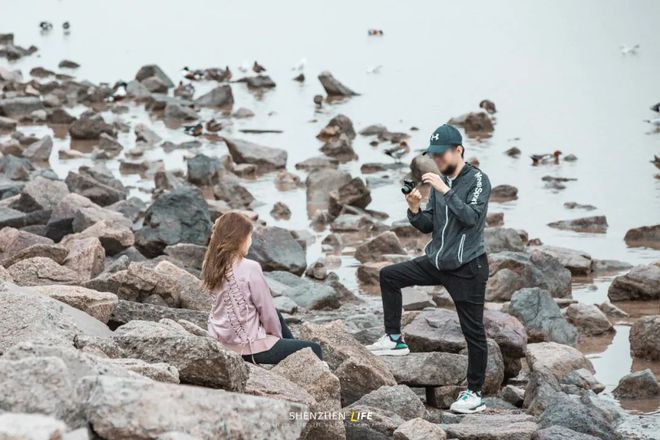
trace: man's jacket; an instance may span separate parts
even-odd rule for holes
[[[483,233],[491,187],[488,177],[479,169],[466,163],[457,177],[452,181],[442,175],[442,178],[451,189],[444,195],[432,188],[426,209],[420,210],[415,214],[408,210],[408,219],[413,226],[424,233],[432,233],[432,239],[426,244],[424,251],[438,270],[450,270],[455,269],[486,252]]]

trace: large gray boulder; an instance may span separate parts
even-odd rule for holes
[[[460,385],[466,379],[467,363],[467,356],[460,354],[437,352],[426,352],[424,353],[411,353],[406,356],[385,356],[381,357],[382,361],[386,364],[399,384],[404,384],[412,387],[431,386]]]
[[[640,265],[634,267],[626,274],[615,277],[608,290],[608,296],[611,301],[649,300],[660,299],[660,261],[646,265]]]
[[[317,76],[327,94],[332,97],[348,97],[353,96],[358,94],[343,84],[333,76],[331,72],[327,71],[323,71]]]
[[[636,399],[653,398],[660,395],[660,386],[652,370],[648,368],[643,370],[631,373],[621,378],[618,385],[613,391],[613,395],[619,398],[629,398]]]
[[[599,335],[608,332],[613,331],[613,327],[606,315],[601,310],[596,304],[572,303],[566,309],[566,319],[578,328],[580,332],[589,335]]]
[[[226,138],[225,136],[224,140],[226,144],[233,161],[238,164],[246,163],[255,165],[260,173],[286,168],[287,154],[286,150],[282,149],[264,146],[243,140]]]
[[[458,317],[455,311],[444,309],[433,309],[420,312],[409,324],[404,327],[402,331],[411,351],[416,352],[428,352],[437,351],[454,353],[458,353],[467,346],[460,325]]]
[[[29,212],[41,210],[52,210],[69,192],[67,186],[64,182],[53,180],[39,176],[25,184],[21,191],[18,199],[9,206],[23,212]]]
[[[516,291],[525,287],[539,287],[550,292],[551,296],[560,298],[571,297],[571,273],[557,259],[538,250],[534,250],[529,253],[505,251],[489,255],[489,265],[490,275],[486,290],[486,299],[490,301],[506,301],[511,299],[511,295]]]
[[[555,426],[562,426],[580,433],[591,435],[604,440],[622,440],[622,437],[616,431],[616,425],[618,421],[617,414],[613,414],[600,407],[597,402],[597,398],[586,395],[581,398],[577,396],[559,393],[541,414],[538,421],[539,427],[544,428]]]
[[[232,108],[234,101],[231,85],[225,84],[214,88],[205,94],[195,99],[194,103],[199,106],[222,108]]]
[[[8,271],[15,283],[21,286],[32,286],[56,284],[79,284],[85,279],[82,274],[59,264],[47,257],[38,256],[18,261],[7,268]]]
[[[158,65],[154,64],[149,64],[141,67],[136,74],[135,77],[136,80],[141,82],[149,78],[155,77],[165,84],[168,89],[174,86],[174,84],[172,81]]]
[[[548,291],[540,288],[523,288],[513,294],[508,311],[520,320],[525,327],[530,341],[534,342],[545,341],[552,341],[575,346],[578,334],[576,328],[564,318],[559,307]]]
[[[222,436],[230,438],[255,439],[271,438],[284,440],[299,437],[307,422],[301,418],[289,419],[290,414],[296,414],[308,410],[307,406],[291,402],[203,388],[134,379],[104,376],[86,377],[77,389],[82,398],[85,417],[93,431],[102,438],[123,439],[152,439],[161,434],[174,431],[184,432],[202,440],[214,440]]]
[[[19,97],[12,97],[0,99],[0,115],[8,117],[17,120],[30,116],[35,111],[44,109],[43,105],[39,97],[26,96],[24,97],[17,96]]]
[[[18,413],[6,413],[0,415],[0,438],[4,440],[13,440],[24,439],[28,440],[51,439],[65,438],[65,434],[67,427],[65,423],[53,417],[38,414]]]
[[[342,321],[337,320],[329,323],[320,325],[306,322],[300,327],[300,338],[314,341],[320,344],[324,353],[324,357],[334,374],[339,378],[341,385],[341,393],[342,407],[354,402],[364,395],[385,385],[396,385],[396,381],[389,369],[382,360],[370,352],[348,332]]]
[[[363,396],[347,407],[352,408],[366,406],[374,408],[378,408],[396,413],[405,420],[408,420],[423,416],[425,412],[424,405],[418,396],[407,385],[397,385],[393,386],[383,386]]]
[[[537,248],[542,252],[547,254],[555,258],[574,275],[581,276],[585,276],[589,274],[593,271],[592,267],[593,263],[591,256],[585,252],[572,249],[554,246],[544,245]]]
[[[211,230],[211,220],[209,215],[208,206],[200,190],[193,187],[181,187],[159,197],[146,211],[144,221],[144,226],[135,233],[136,246],[145,256],[153,258],[163,253],[166,246],[184,242],[205,245]]]
[[[114,137],[116,136],[116,130],[113,125],[106,122],[101,115],[90,110],[85,112],[69,126],[69,134],[73,139],[86,140],[97,140],[104,133]]]
[[[306,187],[307,210],[310,215],[319,210],[328,210],[330,201],[330,192],[337,190],[342,186],[348,183],[351,179],[350,173],[331,168],[316,169],[309,173],[305,181]]]
[[[660,249],[660,224],[649,226],[644,226],[628,230],[625,235],[624,239],[627,245],[636,247],[637,246],[642,246],[651,248],[656,250]]]
[[[455,438],[469,440],[478,440],[482,439],[497,440],[531,440],[533,434],[539,429],[534,417],[526,414],[506,413],[500,414],[477,414],[467,415],[461,419],[459,423],[441,424],[440,427],[445,430],[449,438]]]
[[[293,236],[289,230],[277,226],[273,227],[260,227],[255,229],[252,236],[252,243],[247,257],[259,262],[265,271],[283,270],[291,272],[297,275],[302,275],[307,267],[306,260],[306,253],[300,244]]]
[[[390,231],[386,231],[366,241],[356,248],[354,257],[360,262],[375,261],[379,261],[384,259],[383,256],[387,254],[394,254],[405,255],[406,253],[398,238],[394,232]]]
[[[645,359],[656,360],[660,360],[660,315],[651,315],[639,318],[631,328],[629,336],[631,351],[634,356]]]
[[[523,252],[525,248],[525,244],[521,238],[519,233],[516,229],[499,227],[497,228],[486,228],[484,231],[484,240],[487,253],[495,253],[505,251]]]
[[[595,371],[591,363],[581,352],[574,348],[569,346],[552,342],[543,342],[539,343],[528,344],[527,348],[526,359],[531,371],[550,372],[558,381],[574,370],[585,369],[593,374]]]

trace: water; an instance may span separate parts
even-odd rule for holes
[[[660,221],[660,181],[654,177],[659,171],[648,161],[660,151],[660,135],[642,121],[655,115],[648,108],[660,100],[660,39],[656,38],[660,1],[557,1],[549,3],[518,1],[416,2],[414,6],[396,1],[335,1],[330,5],[304,1],[276,2],[200,1],[170,3],[156,2],[16,1],[0,0],[0,32],[14,32],[17,45],[38,45],[40,52],[10,65],[26,74],[36,65],[54,70],[65,57],[80,63],[76,78],[110,82],[131,79],[142,64],[157,63],[177,82],[183,66],[198,68],[229,65],[238,77],[237,67],[258,59],[278,86],[259,97],[240,84],[232,84],[237,108],[243,106],[254,110],[256,117],[235,121],[232,135],[289,151],[288,169],[304,177],[293,164],[319,153],[316,133],[338,112],[351,117],[357,129],[380,122],[393,131],[409,131],[413,148],[422,148],[433,129],[453,116],[475,109],[482,98],[490,98],[498,106],[495,136],[486,141],[466,140],[467,157],[476,156],[494,184],[511,184],[519,187],[518,201],[491,205],[491,212],[504,211],[506,226],[523,229],[547,244],[583,250],[600,259],[617,259],[640,265],[660,258],[660,251],[627,247],[622,238],[628,229]],[[270,174],[246,185],[263,204],[255,209],[270,224],[297,229],[308,227],[304,190],[277,192]],[[600,357],[594,359],[599,375],[609,386],[633,367],[627,349],[627,328],[618,326],[613,342],[600,347]],[[324,68],[362,95],[315,112],[312,97],[323,91],[315,76]],[[397,186],[401,173],[389,172],[396,183],[373,189],[371,209],[387,212],[393,221],[403,217],[405,206]],[[606,234],[582,234],[548,228],[548,222],[590,215],[607,215],[609,228]],[[379,147],[368,146],[369,138],[358,136],[353,145],[360,159],[341,166],[357,176],[362,162],[390,162]],[[577,162],[531,167],[528,154],[549,152],[556,149],[579,156]],[[576,285],[576,298],[583,302],[603,302],[611,277],[594,280],[595,291]],[[155,148],[143,156],[150,160],[163,159],[168,170],[185,169],[186,151],[167,153]],[[123,180],[133,186],[132,194],[148,199],[153,182],[131,174]],[[268,214],[275,200],[284,201],[294,213],[290,221],[275,221]],[[59,160],[55,150],[50,163],[61,177],[88,160]],[[544,175],[578,178],[561,191],[544,189]],[[155,119],[149,123],[166,139],[178,142],[191,139],[178,130],[171,130]],[[353,259],[347,256],[338,272],[348,286],[355,286]],[[132,106],[129,115],[104,114],[133,122],[150,118],[140,107]],[[291,80],[297,73],[290,68],[305,57],[307,82],[301,85]],[[236,132],[240,128],[284,129],[284,134],[244,135]],[[569,201],[594,204],[597,211],[566,210],[562,203]],[[225,145],[206,141],[201,151],[215,156],[226,152]],[[621,55],[619,45],[641,44],[637,55]],[[41,34],[37,25],[40,20],[51,20],[56,26],[49,34]],[[503,152],[514,145],[524,152],[518,160],[508,157]],[[319,240],[308,249],[309,262],[320,254]],[[367,37],[367,28],[383,28],[384,37]],[[56,150],[70,148],[68,136],[57,139]],[[133,134],[119,136],[125,148],[134,145]],[[60,25],[65,19],[71,22],[71,35],[63,35]],[[23,131],[44,134],[51,131],[46,127],[29,127]],[[379,74],[367,74],[368,67],[383,65]],[[199,93],[211,88],[212,84],[196,83]],[[659,313],[658,304],[650,304],[647,313]],[[110,161],[108,167],[118,173],[118,161]]]

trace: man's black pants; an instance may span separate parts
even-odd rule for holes
[[[467,343],[468,353],[468,370],[467,374],[468,388],[473,391],[480,391],[485,379],[488,353],[486,335],[483,322],[483,315],[486,283],[488,278],[488,263],[486,253],[451,271],[439,271],[426,255],[404,262],[384,267],[380,272],[380,283],[384,314],[385,331],[389,334],[401,332],[402,299],[401,288],[412,286],[443,285],[447,290],[454,301],[461,328]]]

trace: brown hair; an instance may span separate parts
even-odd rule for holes
[[[204,259],[202,267],[202,273],[203,287],[210,292],[221,284],[234,259],[238,254],[240,248],[252,231],[253,227],[249,219],[243,214],[236,212],[228,212],[218,218],[214,223],[210,240]]]

